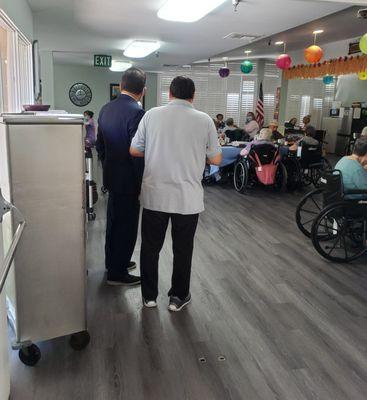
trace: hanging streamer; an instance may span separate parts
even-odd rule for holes
[[[367,71],[367,56],[361,55],[346,57],[341,57],[337,59],[333,59],[320,63],[309,65],[303,65],[305,64],[294,66],[284,71],[284,75],[285,79],[302,79],[323,77],[326,75],[330,75],[335,76],[351,74],[357,74],[361,72]]]

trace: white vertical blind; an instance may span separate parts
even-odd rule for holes
[[[311,114],[311,124],[315,126],[318,130],[321,126],[323,117],[328,115],[328,111],[335,98],[336,88],[336,84],[335,79],[332,84],[326,85],[323,83],[322,79],[303,79],[299,80],[290,80],[288,86],[288,95],[286,109],[286,121],[294,117],[296,117],[300,123],[305,115]]]
[[[165,105],[168,101],[168,93],[170,84],[173,78],[179,75],[184,75],[192,78],[195,83],[196,89],[194,104],[197,109],[205,112],[213,118],[219,113],[224,114],[226,118],[232,117],[239,126],[243,126],[245,121],[246,113],[255,109],[258,95],[257,65],[254,61],[254,68],[251,74],[244,75],[240,70],[240,62],[233,62],[228,65],[231,71],[229,78],[221,78],[217,71],[224,65],[221,63],[216,63],[195,65],[190,68],[173,68],[165,70],[158,78],[158,105]]]
[[[33,76],[32,67],[31,44],[26,38],[17,28],[0,8],[0,63],[1,71],[0,76],[1,80],[0,91],[0,112],[18,112],[22,110],[22,105],[27,104],[32,104],[34,100],[33,89]]]

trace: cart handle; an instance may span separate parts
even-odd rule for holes
[[[1,294],[7,278],[16,250],[24,230],[26,224],[22,215],[18,209],[10,203],[6,201],[3,197],[0,188],[0,224],[2,221],[3,217],[7,212],[14,211],[17,215],[20,221],[17,228],[11,244],[9,249],[3,261],[0,271],[1,272],[0,279],[0,294]]]

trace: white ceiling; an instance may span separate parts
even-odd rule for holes
[[[317,41],[319,45],[335,42],[346,41],[345,50],[347,52],[348,40],[360,37],[367,31],[367,21],[357,17],[357,12],[362,7],[349,7],[349,8],[315,20],[299,26],[270,36],[259,40],[255,43],[239,47],[228,52],[225,52],[212,57],[212,61],[221,60],[224,56],[230,59],[243,59],[245,50],[250,49],[254,52],[250,54],[255,58],[276,58],[283,50],[283,46],[276,46],[274,42],[281,41],[287,43],[287,53],[303,49],[312,44],[313,38],[312,32],[319,29],[325,30],[322,34],[318,36]]]
[[[136,60],[133,64],[152,71],[161,69],[163,64],[186,64],[240,47],[243,41],[222,38],[232,32],[260,35],[264,37],[286,30],[343,9],[350,5],[350,0],[332,2],[328,1],[294,0],[247,0],[241,3],[236,14],[232,8],[231,0],[227,0],[224,4],[198,22],[190,24],[169,22],[157,18],[156,12],[167,0],[28,0],[34,13],[35,21],[35,36],[40,42],[40,49],[56,51],[55,58],[57,62],[92,65],[93,61],[92,55],[98,53],[113,55],[115,59],[123,60],[122,51],[132,39],[142,39],[159,40],[162,44],[159,57],[152,55],[142,60]]]

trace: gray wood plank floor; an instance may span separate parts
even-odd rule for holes
[[[197,235],[192,278],[193,303],[186,311],[172,315],[166,310],[172,260],[170,234],[161,254],[159,308],[155,310],[142,310],[140,290],[106,287],[103,258],[106,198],[99,201],[97,221],[89,224],[88,256],[89,280],[88,310],[91,345],[84,352],[70,350],[66,337],[40,344],[42,359],[36,368],[27,368],[20,363],[15,352],[11,352],[12,374],[12,399],[17,400],[198,400],[202,399],[219,400],[365,400],[367,396],[367,275],[366,257],[349,265],[335,265],[321,259],[295,225],[294,212],[301,193],[278,195],[260,189],[247,196],[238,195],[233,189],[218,187],[206,188],[206,211],[201,217]],[[134,259],[139,260],[139,244]],[[224,356],[226,361],[219,361],[218,356]],[[205,364],[198,360],[205,357]]]

